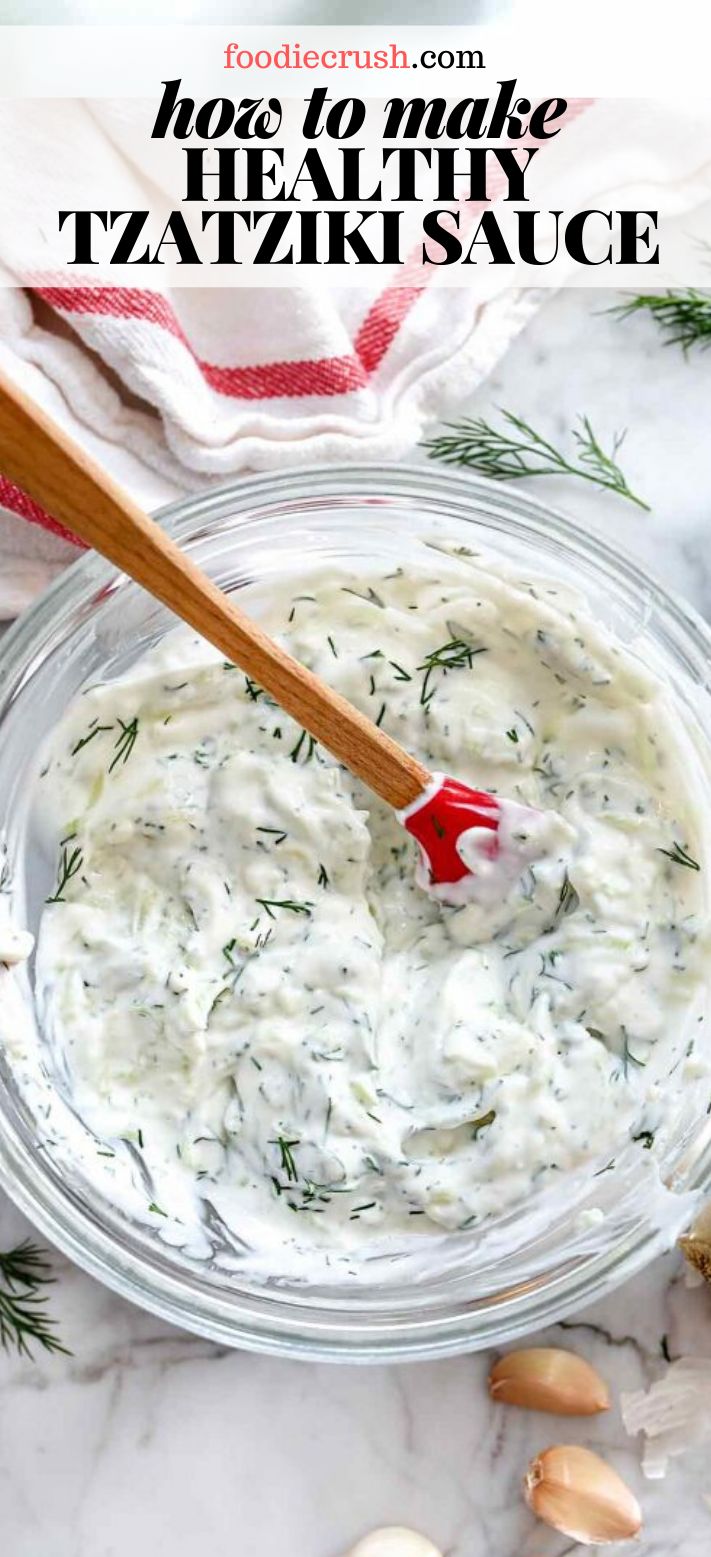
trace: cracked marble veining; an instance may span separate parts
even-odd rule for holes
[[[616,1403],[606,1416],[576,1424],[492,1404],[485,1389],[490,1353],[436,1363],[359,1369],[285,1362],[229,1351],[175,1330],[122,1302],[58,1256],[52,1303],[73,1356],[23,1361],[9,1354],[0,1357],[0,1492],[2,1550],[9,1557],[148,1557],[166,1549],[178,1557],[340,1557],[362,1532],[380,1523],[405,1523],[426,1531],[448,1557],[565,1557],[581,1549],[532,1521],[519,1492],[527,1460],[548,1443],[579,1439],[608,1456],[641,1497],[646,1522],[637,1557],[707,1557],[711,1547],[711,1512],[701,1496],[711,1490],[708,1449],[674,1462],[664,1483],[643,1482],[637,1447],[625,1434]],[[639,317],[623,323],[606,313],[610,295],[578,292],[550,297],[486,386],[462,400],[462,413],[494,416],[496,405],[508,406],[558,438],[584,410],[605,442],[617,428],[629,427],[621,458],[631,484],[654,505],[649,515],[571,482],[539,481],[529,488],[633,551],[654,572],[711,617],[711,441],[707,431],[711,354],[688,357],[662,344],[652,322]],[[606,1300],[536,1337],[580,1350],[607,1377],[615,1395],[652,1383],[669,1355],[711,1355],[711,1288],[688,1288],[678,1256],[670,1254]],[[0,1205],[0,1239],[4,1246],[25,1232],[23,1220],[7,1202]]]

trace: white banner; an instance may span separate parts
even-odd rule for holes
[[[576,96],[675,96],[687,103],[708,93],[707,9],[702,0],[676,0],[672,8],[661,0],[598,0],[587,6],[573,0],[519,0],[497,20],[451,25],[359,25],[356,13],[352,26],[293,26],[229,24],[1,26],[0,31],[0,97],[154,97],[162,79],[181,76],[197,96],[254,94],[307,95],[316,85],[364,96],[444,92],[450,96],[489,94],[499,78],[519,75],[522,86],[539,97],[561,92]]]
[[[613,49],[601,50],[607,0],[596,5],[596,28],[583,70],[583,29],[564,28],[556,0],[536,4],[534,29],[515,19],[474,29],[432,28],[16,27],[0,29],[0,281],[51,287],[278,287],[295,284],[473,287],[485,299],[505,287],[574,285],[643,288],[708,284],[711,237],[711,112],[707,91],[697,92],[672,69],[686,0],[680,0],[660,96],[639,96],[639,83],[660,78],[661,47],[650,48],[656,11],[650,3],[635,73],[624,72],[631,95],[572,95],[570,82],[604,80],[606,62],[624,63],[631,41],[621,16]]]

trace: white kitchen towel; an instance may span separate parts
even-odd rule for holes
[[[485,378],[537,306],[538,293],[510,291],[483,305],[466,292],[429,294],[401,288],[379,296],[294,290],[157,293],[123,289],[42,289],[42,299],[76,329],[72,340],[35,318],[32,295],[18,289],[0,289],[0,365],[35,396],[148,507],[242,471],[333,460],[393,459],[411,450],[426,422],[449,413]],[[48,518],[0,477],[0,620],[15,614],[75,551],[64,536],[48,528]],[[387,357],[387,375],[378,372]]]
[[[395,459],[412,449],[426,423],[453,413],[491,370],[537,305],[538,291],[508,289],[489,272],[488,285],[452,290],[426,284],[434,277],[410,261],[389,285],[376,277],[365,286],[335,289],[325,284],[268,289],[83,285],[70,273],[46,275],[30,295],[13,288],[0,293],[0,359],[151,508],[164,498],[248,470],[264,470],[325,461]],[[22,169],[11,158],[0,165],[1,207],[18,215],[0,231],[0,264],[6,277],[38,280],[38,253],[61,187],[72,189],[72,205],[90,207],[97,188],[110,189],[123,209],[174,204],[173,171],[149,135],[152,106],[136,100],[45,100],[0,102],[0,143],[22,145]],[[0,616],[7,615],[34,586],[35,572],[17,571],[48,544],[0,515]],[[42,526],[47,518],[0,476],[0,506]],[[567,135],[586,114],[587,102],[572,100],[560,124]],[[54,535],[48,561],[56,566],[66,557],[66,540]],[[506,193],[505,175],[499,169],[490,176],[490,198]],[[47,325],[47,315],[62,323],[62,334]],[[34,317],[37,298],[46,318]]]

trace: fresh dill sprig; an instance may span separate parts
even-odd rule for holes
[[[700,864],[694,859],[690,855],[679,843],[675,841],[671,849],[667,849],[661,848],[657,851],[668,858],[673,863],[677,865],[683,866],[697,872],[701,870]]]
[[[131,755],[137,738],[139,725],[138,716],[134,716],[132,720],[125,722],[118,717],[120,732],[115,744],[115,754],[107,771],[111,774],[120,762],[125,765]]]
[[[563,878],[555,913],[555,922],[576,910],[579,905],[579,896],[566,871]]]
[[[317,880],[317,885],[324,887],[329,887],[329,876],[325,866],[321,862],[319,865],[319,870]]]
[[[310,594],[303,594],[294,597],[288,619],[289,623],[293,622],[296,612],[296,605],[300,602],[308,602],[315,603],[316,597]]]
[[[347,593],[363,600],[367,603],[372,604],[383,610],[386,604],[371,586],[366,587],[368,592],[364,593],[348,586],[342,586],[342,592]]]
[[[46,1310],[47,1293],[44,1289],[51,1285],[53,1280],[46,1254],[28,1239],[12,1250],[0,1255],[0,1343],[5,1349],[13,1344],[21,1355],[30,1356],[32,1344],[40,1345],[47,1352],[71,1355],[55,1334],[55,1322]]]
[[[616,458],[626,433],[614,434],[611,452],[603,450],[587,416],[579,417],[580,426],[571,429],[576,445],[576,463],[569,459],[523,419],[508,411],[501,410],[507,428],[495,428],[483,418],[468,418],[456,423],[445,424],[446,431],[422,444],[431,458],[476,469],[494,480],[514,480],[535,476],[564,475],[575,476],[627,499],[648,512],[650,506],[631,491]]]
[[[300,759],[305,763],[309,761],[313,757],[317,744],[316,739],[305,730],[302,730],[294,746],[288,755],[292,762],[297,763]],[[305,742],[306,745],[303,757],[301,755]]]
[[[449,670],[460,668],[471,668],[474,658],[485,651],[483,648],[477,648],[461,639],[454,638],[428,654],[417,669],[424,674],[420,695],[420,704],[424,707],[428,706],[437,688],[431,684],[434,673],[440,669],[445,676]]]
[[[75,756],[99,734],[111,731],[115,727],[112,725],[102,725],[95,722],[84,736],[80,738],[72,749],[70,755]]]
[[[626,1028],[622,1025],[621,1030],[623,1038],[622,1068],[625,1079],[628,1077],[630,1066],[640,1069],[644,1069],[647,1062],[634,1054],[630,1047],[629,1035]]]
[[[266,826],[256,826],[256,832],[274,835],[275,846],[277,846],[285,841],[288,835],[286,831],[276,827]]]
[[[608,311],[622,319],[641,313],[648,313],[667,336],[666,345],[680,345],[685,353],[695,344],[705,350],[711,343],[711,292],[704,292],[694,287],[663,292],[638,294]]]
[[[290,1139],[278,1134],[267,1143],[278,1148],[280,1156],[280,1167],[286,1178],[286,1182],[281,1181],[275,1174],[267,1173],[277,1198],[286,1195],[286,1204],[293,1213],[306,1212],[322,1215],[334,1195],[351,1193],[351,1187],[347,1184],[323,1183],[300,1175],[294,1156],[294,1149],[302,1144],[298,1138]],[[326,1133],[330,1117],[331,1107],[330,1102],[326,1120]],[[301,1195],[299,1201],[294,1195]]]
[[[299,1176],[292,1150],[300,1145],[300,1139],[289,1140],[282,1136],[278,1137],[267,1142],[278,1147],[280,1154],[280,1166],[289,1181],[296,1182]]]
[[[388,662],[395,672],[395,680],[408,682],[413,679],[411,674],[409,673],[397,662],[390,660]]]
[[[276,916],[273,911],[275,909],[281,909],[290,911],[297,914],[311,915],[313,904],[306,902],[298,902],[294,900],[269,900],[261,898],[256,898],[256,901],[266,912],[273,920]]]
[[[70,853],[66,843],[63,848],[58,869],[58,875],[55,893],[45,899],[48,904],[64,901],[64,890],[72,878],[81,870],[83,862],[83,851],[78,845]]]

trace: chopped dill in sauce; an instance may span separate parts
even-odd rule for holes
[[[654,1155],[659,1130],[648,1099],[661,1076],[699,1064],[685,1030],[705,979],[709,934],[702,893],[704,860],[695,822],[693,753],[657,681],[559,586],[491,569],[466,549],[453,556],[437,544],[422,572],[368,570],[361,578],[323,568],[294,589],[280,585],[263,620],[290,650],[428,766],[542,815],[546,825],[516,869],[501,901],[440,906],[416,886],[414,848],[392,813],[336,764],[309,733],[285,717],[260,686],[182,629],[150,653],[137,672],[87,690],[58,726],[40,784],[54,829],[56,866],[36,960],[38,996],[75,1113],[92,1132],[92,1160],[114,1185],[124,1171],[144,1207],[206,1246],[268,1250],[276,1271],[322,1255],[330,1270],[381,1235],[418,1242],[429,1232],[466,1232],[586,1172],[608,1182],[625,1150]]]

